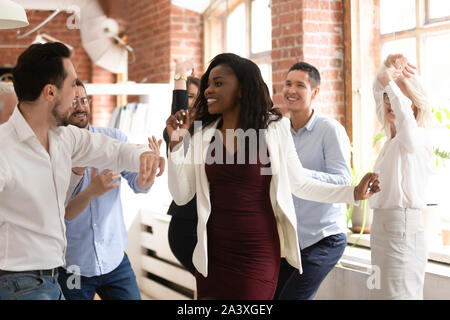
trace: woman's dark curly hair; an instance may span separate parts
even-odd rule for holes
[[[207,89],[209,76],[212,69],[219,65],[225,65],[231,68],[238,79],[241,89],[242,94],[238,128],[245,130],[250,129],[266,129],[271,122],[281,120],[282,116],[281,112],[277,109],[273,108],[273,103],[270,96],[268,88],[263,79],[259,68],[255,63],[250,60],[231,53],[222,53],[213,58],[207,70],[201,78],[199,93],[193,107],[195,111],[195,120],[202,121],[202,127],[204,128],[222,116],[219,114],[209,114],[208,109],[207,100],[205,96],[205,90]]]

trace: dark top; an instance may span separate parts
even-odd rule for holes
[[[192,200],[185,205],[181,206],[176,205],[174,201],[172,201],[167,213],[168,214],[178,218],[182,218],[190,220],[197,220],[197,211],[196,196],[194,196]],[[188,110],[188,95],[187,90],[173,90],[173,97],[172,101],[171,114],[175,114],[179,110]],[[169,146],[169,137],[166,129],[164,129],[163,134],[163,138],[166,143],[166,154],[168,154]],[[184,147],[185,153],[186,153],[188,147],[186,142]],[[187,143],[188,139],[184,139]]]
[[[264,165],[259,156],[256,164],[250,164],[248,158],[248,142],[246,148],[246,160],[244,164],[237,164],[237,152],[232,156],[223,145],[223,154],[232,159],[234,155],[234,164],[228,164],[225,159],[222,164],[206,162],[205,168],[210,186],[211,213],[207,222],[208,256],[208,274],[206,278],[196,272],[198,298],[229,299],[272,299],[275,292],[280,262],[280,245],[275,218],[270,199],[270,189],[271,175],[261,175],[261,169],[270,165]],[[211,143],[208,155],[215,156],[215,151]]]

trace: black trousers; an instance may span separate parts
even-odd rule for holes
[[[168,235],[169,244],[172,252],[179,261],[191,274],[195,275],[195,268],[192,261],[193,252],[197,242],[197,219],[188,219],[180,218],[173,215],[169,226]]]

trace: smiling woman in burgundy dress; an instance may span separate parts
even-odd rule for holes
[[[367,174],[356,187],[332,185],[309,178],[300,164],[290,132],[290,122],[273,106],[268,89],[262,78],[258,66],[249,60],[230,53],[215,56],[202,78],[198,97],[194,106],[196,113],[195,119],[202,122],[201,128],[191,127],[192,138],[185,157],[182,136],[172,134],[186,131],[178,129],[189,129],[189,113],[180,110],[166,121],[168,134],[171,138],[168,168],[169,188],[175,202],[181,206],[197,195],[198,222],[197,229],[198,240],[193,257],[193,263],[196,268],[197,294],[199,299],[272,299],[276,289],[280,260],[283,255],[289,263],[301,271],[301,264],[297,233],[297,222],[291,194],[313,201],[354,203],[359,200],[367,198],[379,190],[377,174]],[[251,136],[251,132],[264,133],[249,142],[235,134],[238,130]]]

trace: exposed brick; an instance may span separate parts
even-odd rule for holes
[[[344,98],[343,65],[343,8],[341,0],[304,0],[300,1],[288,0],[272,0],[272,47],[272,65],[273,99],[276,106],[285,111],[283,99],[281,93],[287,72],[291,65],[298,61],[305,61],[316,66],[321,73],[322,79],[321,91],[316,102],[320,107],[320,112],[327,114],[344,123],[345,121]]]

